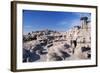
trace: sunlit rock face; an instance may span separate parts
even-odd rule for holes
[[[31,32],[26,35],[23,35],[23,62],[33,62],[38,61],[36,62],[41,61],[55,61],[72,60],[87,59],[91,59],[91,27],[90,22],[88,22],[86,17],[83,17],[79,20],[82,22],[80,26],[75,26],[67,31],[65,32],[60,32],[46,29],[46,30]]]
[[[47,57],[48,57],[47,61],[51,61],[55,60],[53,61],[65,60],[66,58],[71,56],[72,54],[72,47],[69,45],[65,43],[60,43],[62,44],[57,43],[59,44],[55,43],[57,44],[53,46],[48,49],[48,52]]]

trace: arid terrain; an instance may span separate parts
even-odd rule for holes
[[[91,26],[89,21],[86,20],[89,18],[85,17],[83,17],[79,20],[82,22],[79,26],[75,26],[67,31],[65,32],[61,32],[48,29],[43,30],[39,31],[34,31],[30,32],[27,34],[23,35],[23,62],[33,62],[54,61],[73,60],[90,59],[91,59],[91,29],[90,25]]]

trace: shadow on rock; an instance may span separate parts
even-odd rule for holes
[[[30,52],[29,50],[23,49],[23,62],[33,62],[40,59],[40,56],[34,52]]]

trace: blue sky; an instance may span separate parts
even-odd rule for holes
[[[91,14],[90,13],[86,13],[74,12],[63,12],[49,11],[43,11],[29,10],[23,10],[23,32],[26,33],[33,31],[42,30],[48,29],[52,30],[61,31],[66,31],[76,25],[80,25],[80,17],[85,16],[86,16],[90,19],[89,20],[91,19]]]

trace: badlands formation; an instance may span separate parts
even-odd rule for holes
[[[33,32],[26,34],[28,35],[23,35],[23,62],[33,62],[54,61],[75,60],[87,59],[91,59],[91,27],[90,22],[87,17],[82,17],[80,20],[81,24],[79,26],[75,26],[67,31],[65,32],[60,32],[47,29],[46,30],[38,31],[31,31]]]

